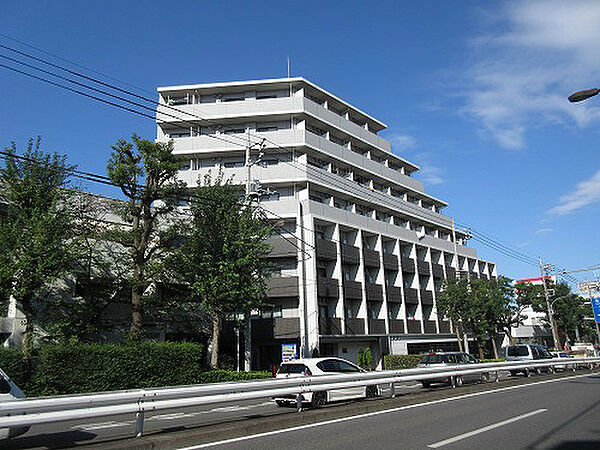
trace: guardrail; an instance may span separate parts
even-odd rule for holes
[[[307,393],[362,386],[385,385],[392,387],[396,383],[411,381],[424,381],[442,378],[450,378],[454,388],[456,380],[465,375],[480,373],[495,374],[495,381],[499,381],[499,371],[528,371],[548,367],[562,367],[574,370],[578,366],[586,366],[591,369],[595,366],[600,366],[600,357],[592,358],[560,358],[532,361],[493,363],[469,364],[432,368],[420,368],[282,379],[198,385],[151,389],[145,389],[41,398],[17,399],[10,401],[0,402],[0,428],[30,426],[38,424],[99,417],[111,414],[136,414],[135,436],[143,435],[145,413],[177,408],[280,396],[295,396],[298,410],[302,409],[302,395]]]

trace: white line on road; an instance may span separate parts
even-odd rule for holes
[[[495,393],[537,385],[560,382],[583,377],[589,377],[593,374],[583,374],[567,377],[547,380],[519,385],[511,386],[485,391],[467,394],[460,396],[446,398],[423,403],[410,405],[384,410],[336,419],[310,424],[246,436],[208,443],[184,447],[177,450],[194,450],[232,443],[290,432],[307,429],[369,417],[411,409],[426,406],[448,402],[468,398]]]
[[[483,433],[500,427],[538,414],[548,410],[543,408],[524,414],[499,422],[478,429],[459,435],[447,439],[433,444],[428,445],[428,447],[433,448],[437,448]]]
[[[116,421],[109,421],[105,422],[93,423],[86,424],[82,424],[76,425],[71,427],[71,429],[79,429],[85,431],[91,431],[110,428],[125,426],[130,425],[134,423],[134,421],[124,421],[120,422]]]

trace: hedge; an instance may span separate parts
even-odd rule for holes
[[[400,369],[413,368],[417,366],[421,359],[421,355],[384,355],[384,370],[395,370]]]
[[[132,345],[83,344],[73,345],[50,345],[41,347],[33,362],[33,373],[28,383],[22,362],[21,352],[17,349],[0,349],[0,366],[25,392],[29,396],[42,396],[169,386],[244,380],[266,378],[273,376],[268,372],[238,372],[222,370],[207,370],[203,345],[188,343],[143,343]]]

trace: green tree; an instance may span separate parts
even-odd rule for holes
[[[453,324],[457,339],[460,351],[463,351],[463,345],[464,329],[463,320],[466,319],[469,307],[468,303],[469,297],[469,289],[468,280],[460,278],[449,278],[444,281],[442,288],[437,298],[437,308],[439,313],[443,316],[448,318]]]
[[[115,227],[109,238],[129,249],[132,273],[131,280],[131,300],[132,314],[129,335],[131,339],[139,339],[142,334],[144,295],[152,279],[152,270],[172,246],[176,235],[175,211],[179,200],[183,197],[186,186],[175,178],[181,165],[181,159],[174,155],[172,142],[151,142],[134,134],[131,142],[121,139],[113,146],[107,169],[111,181],[119,186],[127,201],[116,209],[129,226]]]
[[[48,288],[68,269],[74,258],[73,253],[75,234],[71,207],[74,191],[68,188],[70,174],[73,168],[67,165],[65,156],[44,153],[40,147],[41,139],[30,139],[23,158],[18,158],[15,144],[4,151],[8,153],[4,166],[0,171],[0,181],[3,209],[0,221],[0,282],[5,300],[12,296],[25,316],[24,353],[27,360],[31,355],[34,332],[48,299]]]
[[[265,305],[270,264],[266,258],[271,250],[266,240],[271,234],[271,228],[258,218],[256,207],[239,203],[241,197],[239,187],[223,180],[222,173],[215,180],[208,175],[195,191],[191,203],[192,221],[186,229],[186,240],[181,246],[175,258],[178,262],[180,280],[190,284],[193,293],[204,309],[212,318],[212,341],[211,368],[217,368],[219,364],[219,334],[223,318],[230,314],[245,311]]]

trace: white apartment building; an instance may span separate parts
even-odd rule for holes
[[[337,355],[356,361],[359,348],[371,347],[376,362],[383,353],[404,354],[443,348],[454,348],[456,341],[449,322],[436,313],[436,296],[445,278],[456,276],[457,271],[472,277],[497,277],[496,264],[478,258],[476,250],[466,246],[467,234],[453,230],[452,220],[440,213],[447,203],[426,193],[421,182],[412,176],[419,170],[416,165],[391,152],[390,143],[377,134],[386,128],[383,123],[305,79],[290,78],[163,87],[158,88],[160,106],[157,115],[157,140],[173,139],[175,151],[187,159],[178,176],[192,188],[210,171],[214,176],[220,171],[240,184],[247,182],[245,148],[250,143],[252,147],[251,183],[267,216],[273,220],[279,234],[272,238],[272,256],[276,269],[271,285],[270,297],[275,307],[254,316],[252,324],[253,368],[263,368],[280,361],[281,344],[297,343],[301,355]]]

